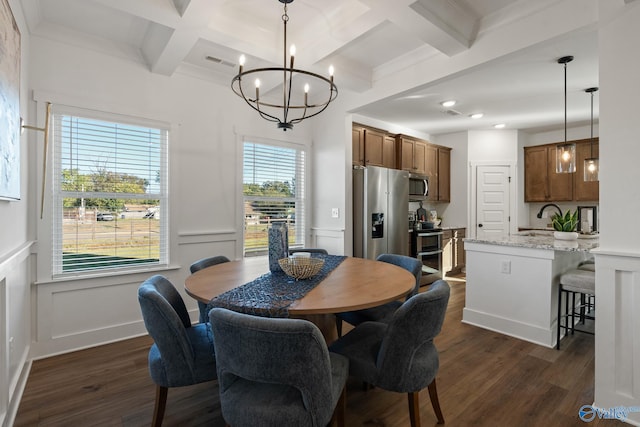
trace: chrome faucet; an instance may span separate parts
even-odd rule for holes
[[[560,216],[564,215],[563,214],[559,206],[555,204],[551,203],[544,205],[537,214],[537,218],[542,218],[542,214],[544,210],[548,207],[555,207],[558,211]]]

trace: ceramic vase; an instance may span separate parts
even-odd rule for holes
[[[563,240],[570,241],[577,240],[578,236],[577,232],[554,231],[554,238],[558,240]]]
[[[282,271],[278,261],[280,259],[288,257],[288,229],[285,223],[275,223],[270,226],[268,232],[268,243],[269,265],[270,272],[278,272]]]

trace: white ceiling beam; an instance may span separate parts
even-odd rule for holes
[[[177,6],[185,8],[184,9],[179,23],[170,35],[165,45],[160,47],[156,45],[154,49],[150,49],[143,53],[148,62],[152,72],[168,76],[172,75],[182,62],[186,56],[197,42],[201,34],[208,24],[209,18],[214,12],[215,3],[210,0],[191,0],[188,3],[184,2]]]
[[[142,19],[173,28],[177,27],[180,23],[181,19],[181,15],[172,2],[167,1],[159,2],[156,0],[93,0],[94,2],[115,10],[138,17]]]
[[[432,46],[447,56],[453,56],[469,49],[472,42],[472,38],[476,30],[476,20],[468,13],[449,4],[438,0],[422,0],[417,2],[413,0],[396,0],[392,2],[385,0],[362,0],[365,4],[369,5],[372,9],[405,31],[414,35],[427,44]]]

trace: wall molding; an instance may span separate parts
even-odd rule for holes
[[[596,266],[596,290],[597,318],[595,325],[595,406],[606,410],[615,407],[638,407],[640,400],[640,372],[637,368],[640,364],[640,336],[637,332],[640,328],[640,315],[637,310],[640,305],[640,255],[625,253],[616,253],[604,250],[594,251]],[[624,422],[635,425],[640,425],[640,412],[631,412]]]

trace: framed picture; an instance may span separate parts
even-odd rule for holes
[[[8,0],[0,0],[0,199],[7,200],[20,200],[20,194],[20,63],[21,50],[20,43],[20,33],[9,5]]]

